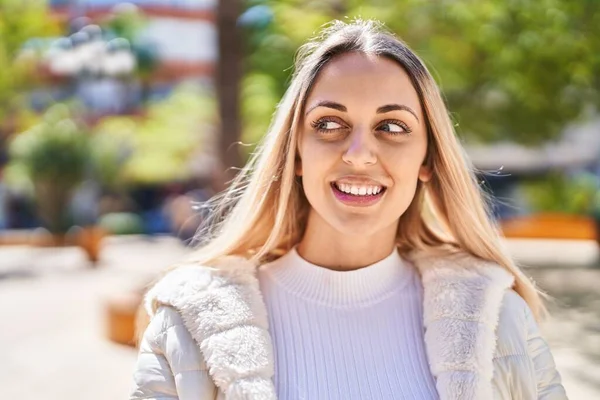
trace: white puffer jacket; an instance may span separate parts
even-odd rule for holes
[[[151,289],[146,296],[146,308],[152,318],[141,343],[138,360],[134,373],[134,387],[130,399],[178,400],[276,400],[273,382],[274,368],[271,339],[268,332],[266,310],[255,273],[256,267],[243,258],[230,257],[216,268],[188,265],[182,266],[170,273]],[[540,333],[529,308],[519,295],[511,289],[513,277],[500,266],[468,256],[462,255],[414,260],[422,278],[424,290],[424,307],[425,341],[431,370],[436,380],[437,391],[441,400],[493,399],[498,400],[563,400],[567,398],[549,348]]]

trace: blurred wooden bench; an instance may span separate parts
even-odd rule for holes
[[[95,264],[99,259],[102,241],[107,233],[101,228],[94,226],[90,227],[73,227],[69,232],[59,235],[53,234],[42,228],[35,229],[5,230],[0,231],[0,246],[17,245],[24,245],[42,247],[51,247],[78,246],[86,253],[88,260]]]
[[[537,215],[524,216],[500,221],[500,227],[505,237],[512,238],[532,238],[555,239],[597,240],[598,236],[596,222],[592,217],[562,214],[535,214]]]

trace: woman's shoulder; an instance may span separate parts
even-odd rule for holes
[[[523,298],[513,289],[507,289],[504,294],[502,302],[501,313],[500,318],[513,318],[524,319],[528,314],[532,314],[531,309]]]
[[[526,355],[528,351],[527,346],[527,342],[532,331],[537,331],[537,324],[533,316],[531,309],[524,299],[513,289],[507,289],[504,294],[498,318],[497,335],[496,357],[502,357],[518,355]]]
[[[201,289],[209,285],[212,279],[212,273],[211,268],[199,265],[180,265],[170,270],[153,283],[144,296],[144,307],[149,316],[154,317],[163,306],[169,306],[175,309],[184,297],[185,298],[192,289]]]
[[[180,310],[182,306],[189,303],[201,293],[210,288],[225,286],[232,284],[252,283],[255,278],[255,269],[253,263],[245,258],[234,256],[229,256],[208,265],[192,261],[187,261],[178,265],[170,270],[154,283],[146,293],[144,300],[144,307],[149,316],[156,314],[159,308],[164,305]]]
[[[185,328],[185,325],[181,315],[175,308],[167,305],[161,305],[155,312],[148,324],[146,335],[156,338],[159,338],[174,328],[180,327]]]

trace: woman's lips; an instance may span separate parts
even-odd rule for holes
[[[365,207],[373,205],[377,203],[383,196],[386,191],[385,186],[378,194],[355,195],[344,192],[337,188],[336,184],[331,182],[331,187],[335,197],[341,202],[346,205],[360,207]]]

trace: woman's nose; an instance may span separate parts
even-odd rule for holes
[[[355,129],[348,138],[349,142],[348,147],[342,156],[343,161],[348,164],[357,167],[368,165],[373,165],[378,161],[374,149],[374,145],[372,142],[373,138],[370,136],[370,132],[363,130]]]

